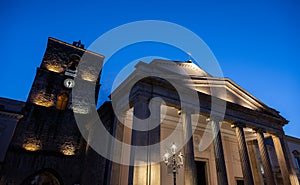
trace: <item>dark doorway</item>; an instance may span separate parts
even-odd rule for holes
[[[197,175],[197,185],[207,185],[206,178],[207,177],[206,170],[206,162],[200,161],[196,161]]]
[[[244,180],[236,180],[237,184],[238,185],[244,185]]]

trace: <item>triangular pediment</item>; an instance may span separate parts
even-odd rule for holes
[[[213,77],[208,73],[202,69],[198,66],[191,62],[181,62],[166,60],[157,59],[148,64],[141,62],[136,65],[136,68],[141,70],[154,69],[160,73],[177,74],[184,75],[188,74],[191,78],[191,82],[189,87],[193,88],[199,92],[213,96],[217,97],[224,100],[256,111],[260,111],[269,114],[273,116],[280,117],[279,112],[269,107],[252,95],[230,79],[228,78],[223,78]]]
[[[275,110],[269,107],[262,102],[258,99],[242,88],[230,79],[229,78],[225,78],[205,77],[207,78],[199,77],[195,77],[194,75],[193,80],[194,85],[195,83],[195,89],[200,92],[211,95],[213,95],[219,98],[227,101],[241,106],[247,108],[254,110],[259,111],[270,114],[274,116],[280,116],[278,111]],[[224,89],[225,91],[227,93],[224,93]]]
[[[157,66],[160,70],[164,70],[166,72],[175,73],[183,75],[195,76],[206,77],[211,77],[211,75],[196,65],[190,61],[185,62],[175,61],[171,61],[156,59],[151,62],[151,66]]]

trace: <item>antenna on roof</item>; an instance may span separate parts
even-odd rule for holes
[[[188,58],[189,59],[185,62],[189,63],[192,63],[191,57],[191,53],[189,52],[187,52]]]

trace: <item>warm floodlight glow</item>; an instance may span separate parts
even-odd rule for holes
[[[86,105],[77,103],[73,105],[72,108],[74,113],[81,114],[88,114],[89,112],[89,107]]]
[[[33,102],[37,105],[38,105],[46,107],[50,107],[54,105],[54,95],[52,94],[47,93],[43,90],[42,90],[34,97]]]
[[[24,142],[23,147],[24,149],[30,151],[36,151],[41,149],[41,144],[40,140],[38,140],[35,138],[29,138]]]
[[[152,184],[157,185],[155,184],[160,184],[160,164],[158,163],[151,163],[151,165],[147,165],[137,166],[134,167],[134,175],[133,180],[134,184],[142,184],[140,185],[148,184]],[[141,162],[144,163],[145,161]]]
[[[45,67],[50,71],[54,72],[59,73],[63,72],[64,68],[60,65],[50,64],[45,64]]]
[[[33,143],[26,143],[28,144],[23,144],[24,149],[25,149],[29,151],[35,151],[39,150],[40,147],[37,145]]]
[[[251,128],[247,128],[249,127],[245,128],[244,129],[245,132],[249,132],[254,133],[255,131]]]
[[[82,72],[81,76],[83,80],[84,80],[88,81],[93,82],[97,80],[97,77],[94,75],[88,72]]]
[[[65,155],[75,155],[75,148],[73,144],[71,143],[65,143],[61,146],[61,150],[60,151]]]

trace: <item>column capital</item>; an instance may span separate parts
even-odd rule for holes
[[[185,113],[192,114],[198,113],[200,112],[196,112],[193,108],[187,107],[180,107],[179,110],[181,113]]]
[[[149,96],[138,95],[133,97],[132,96],[131,100],[133,103],[142,102],[149,102],[150,98]]]
[[[262,134],[266,132],[266,130],[261,128],[253,128],[254,132],[257,133],[262,133]]]
[[[152,94],[149,93],[151,92],[145,91],[141,92],[133,92],[135,93],[130,92],[129,97],[129,102],[133,104],[139,102],[144,101],[149,102],[151,98],[153,98]]]
[[[247,125],[241,122],[235,122],[231,124],[231,128],[242,127],[240,128],[245,128],[246,126]]]
[[[278,131],[280,132],[272,133],[271,132],[271,136],[274,137],[284,138],[285,134],[284,131]]]
[[[224,119],[220,117],[215,116],[211,116],[205,120],[207,121],[205,122],[209,122],[207,123],[212,122],[219,122],[217,123],[222,122],[223,122]]]

